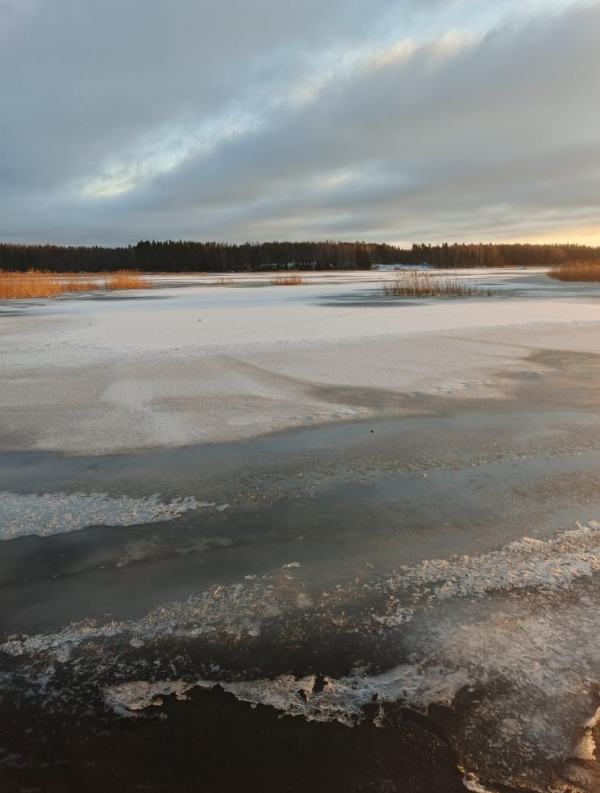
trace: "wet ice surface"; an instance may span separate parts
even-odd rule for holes
[[[373,675],[362,669],[340,679],[326,676],[317,690],[315,674],[302,678],[283,676],[274,680],[226,681],[192,680],[127,682],[103,689],[107,704],[121,714],[133,713],[155,704],[158,696],[176,692],[179,699],[196,686],[205,688],[216,685],[246,702],[269,705],[283,712],[318,721],[338,720],[349,726],[366,717],[363,708],[375,700],[380,705],[393,701],[424,712],[432,703],[451,706],[459,689],[482,690],[481,701],[464,709],[460,737],[455,735],[457,750],[477,768],[485,764],[487,776],[504,783],[526,782],[531,786],[545,777],[544,764],[563,761],[570,753],[582,758],[581,742],[585,736],[587,759],[593,759],[593,739],[584,732],[594,700],[600,639],[596,628],[597,588],[581,592],[577,587],[579,579],[591,580],[593,571],[600,569],[600,531],[595,527],[584,527],[547,542],[521,540],[489,555],[452,561],[434,560],[401,572],[393,579],[363,586],[368,594],[374,590],[386,596],[372,600],[366,613],[334,618],[338,627],[373,635],[373,622],[391,628],[400,609],[403,614],[402,625],[411,622],[397,637],[412,661]],[[160,631],[182,633],[182,624],[194,624],[197,631],[220,630],[224,615],[209,611],[199,623],[205,603],[191,602],[162,615]],[[76,627],[62,636],[40,637],[3,646],[6,653],[30,653],[45,648],[59,656],[82,638]],[[293,611],[293,603],[274,601],[273,593],[250,586],[250,601],[264,605],[254,615]],[[256,626],[235,618],[229,607],[225,629],[257,634]],[[155,615],[141,625],[119,626],[119,630],[153,639],[147,628]],[[322,599],[310,613],[332,612],[332,603]],[[510,599],[485,601],[482,596],[496,589]],[[243,602],[248,593],[235,589],[235,602]],[[534,605],[530,601],[532,590],[542,592]],[[561,718],[557,722],[557,700],[562,703]],[[383,720],[383,710],[375,714],[376,723]],[[92,638],[89,628],[82,635]],[[252,611],[245,605],[242,614]]]
[[[581,790],[595,789],[585,778],[586,766],[595,765],[594,728],[587,726],[597,710],[599,641],[597,629],[600,529],[590,516],[600,512],[594,428],[586,424],[588,449],[560,451],[575,431],[547,438],[541,427],[520,443],[536,453],[523,456],[523,445],[511,447],[506,434],[500,446],[512,456],[489,460],[500,436],[495,430],[473,459],[455,467],[439,447],[445,435],[435,421],[439,458],[412,472],[389,474],[382,445],[377,446],[380,465],[388,471],[350,489],[328,487],[312,507],[313,477],[299,478],[279,495],[282,507],[261,507],[255,519],[251,481],[246,497],[223,511],[194,509],[169,521],[171,535],[156,534],[151,525],[96,529],[11,540],[5,547],[19,552],[3,575],[11,587],[4,590],[17,610],[3,620],[10,634],[0,649],[7,666],[3,685],[43,711],[96,712],[101,720],[105,707],[119,718],[159,716],[167,698],[183,699],[218,689],[239,700],[321,724],[334,721],[349,727],[367,720],[387,730],[387,708],[401,706],[428,714],[433,704],[452,708],[452,724],[443,724],[460,764],[492,790],[494,782],[545,790],[554,781],[577,773]],[[122,612],[128,610],[122,593],[147,585],[147,600],[156,589],[159,605],[135,617],[98,616],[48,632],[25,632],[32,582],[20,586],[14,578],[14,563],[42,544],[60,577],[35,585],[46,594],[49,615],[83,601],[86,610],[112,610],[106,599],[113,587]],[[169,579],[193,576],[198,582],[183,599],[166,602],[162,566],[170,558]],[[425,550],[461,536],[465,550],[479,537],[490,550],[427,558]],[[556,532],[548,520],[558,504],[587,523]],[[368,523],[364,492],[372,492],[382,518]],[[96,574],[104,577],[95,600],[86,601],[85,582]],[[359,473],[371,470],[362,444],[350,454]],[[114,572],[93,569],[95,554],[104,546],[103,568],[111,558]],[[426,431],[413,442],[422,459],[428,444]],[[86,515],[87,501],[78,495],[70,502]],[[234,560],[238,546],[246,561],[246,575]],[[427,524],[438,515],[450,519],[446,527]],[[272,550],[260,569],[261,549],[271,544]],[[219,577],[230,582],[209,584],[211,567]],[[333,542],[326,552],[323,543],[333,530]],[[224,577],[226,558],[234,573]],[[424,561],[402,562],[423,553]],[[476,421],[472,420],[474,436],[482,433]],[[447,425],[456,428],[461,422],[452,417]],[[80,559],[85,547],[92,562]],[[259,464],[255,481],[265,478]],[[396,571],[386,571],[385,556]],[[61,606],[60,592],[71,598]],[[335,569],[323,575],[323,563]],[[76,552],[76,569],[68,554]],[[45,613],[38,599],[35,612]]]
[[[486,781],[545,790],[569,759],[594,759],[593,718],[598,707],[600,640],[597,625],[600,591],[594,573],[600,569],[600,529],[596,524],[567,531],[545,541],[522,539],[491,553],[454,559],[434,559],[400,570],[392,577],[309,596],[295,577],[300,568],[288,563],[280,575],[212,589],[199,597],[161,607],[135,622],[73,625],[56,634],[12,637],[0,647],[1,652],[19,661],[12,682],[43,698],[42,707],[56,708],[56,697],[65,697],[64,680],[70,678],[71,696],[81,686],[97,688],[113,712],[126,717],[162,705],[162,699],[173,694],[183,700],[192,689],[220,688],[246,703],[266,705],[286,714],[320,722],[336,720],[351,728],[367,717],[384,727],[386,704],[393,703],[424,712],[433,704],[452,706],[460,691],[465,695],[456,708],[451,740],[465,768],[477,771]],[[290,674],[254,679],[222,664],[203,665],[202,674],[194,676],[194,647],[202,647],[208,658],[217,645],[243,646],[254,667],[261,657],[261,632],[266,644],[284,654],[291,637],[310,645],[324,635],[345,637],[349,653],[360,653],[363,664],[344,675]],[[386,660],[395,655],[399,664],[386,668]],[[98,650],[102,652],[104,664],[97,668]],[[160,656],[171,646],[169,660]],[[166,662],[170,676],[161,677]]]

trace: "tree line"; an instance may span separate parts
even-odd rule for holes
[[[151,272],[249,272],[265,270],[335,270],[368,269],[377,264],[429,264],[435,267],[449,268],[554,265],[572,261],[600,261],[600,247],[571,244],[445,244],[437,245],[415,244],[408,248],[381,243],[353,242],[274,242],[233,244],[220,242],[144,241],[125,247],[30,245],[0,243],[0,270],[25,271],[32,269],[59,272],[113,272],[124,268]]]

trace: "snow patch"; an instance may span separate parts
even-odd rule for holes
[[[106,704],[116,713],[120,715],[130,716],[133,712],[140,711],[151,706],[160,707],[163,703],[161,697],[175,694],[178,700],[185,700],[187,691],[196,686],[211,688],[214,684],[208,683],[204,686],[200,680],[193,683],[187,683],[182,680],[160,681],[152,683],[145,681],[136,681],[120,685],[107,687],[102,690]]]
[[[112,621],[100,626],[94,621],[85,621],[73,624],[56,633],[9,637],[8,641],[0,646],[0,651],[12,656],[35,656],[46,652],[57,660],[65,647],[70,649],[92,641],[130,636],[143,643],[173,635],[190,639],[205,634],[221,632],[237,636],[245,635],[259,636],[261,620],[281,615],[286,607],[286,603],[279,599],[273,588],[258,582],[251,585],[236,584],[228,587],[219,585],[198,596],[159,607],[136,621]],[[296,608],[295,599],[289,601],[290,607]]]
[[[195,687],[206,688],[218,687],[253,706],[266,705],[290,716],[301,716],[310,721],[338,721],[351,728],[365,719],[365,706],[371,703],[388,703],[399,702],[418,711],[426,711],[431,704],[451,705],[457,692],[470,682],[468,674],[463,670],[450,671],[436,668],[421,669],[417,666],[403,665],[391,669],[381,675],[370,676],[358,670],[352,675],[336,679],[326,676],[321,685],[317,686],[317,677],[312,675],[299,679],[290,675],[284,675],[271,680],[257,680],[222,682],[199,679],[193,682],[175,681],[161,681],[155,682],[139,681],[103,688],[105,703],[118,713],[129,715],[155,704],[157,696],[175,693],[178,699],[183,699],[188,691]]]
[[[593,730],[597,727],[600,722],[600,708],[598,708],[595,713],[584,725],[584,733],[581,739],[574,749],[571,755],[572,759],[580,760],[586,762],[593,762],[596,758],[595,754],[597,747],[593,734]]]
[[[462,781],[465,788],[472,793],[492,793],[489,789],[485,788],[473,774],[467,774]]]
[[[428,589],[430,599],[442,600],[456,597],[479,596],[491,591],[519,589],[526,588],[547,589],[568,588],[576,579],[589,578],[600,569],[600,526],[595,520],[587,525],[562,533],[553,540],[541,540],[525,537],[507,545],[498,550],[475,556],[464,556],[453,559],[441,559],[425,560],[419,566],[402,566],[396,575],[381,585],[394,591],[405,590]]]
[[[92,525],[127,526],[172,520],[189,511],[215,505],[200,501],[193,497],[178,498],[166,503],[162,502],[158,493],[145,498],[113,497],[105,493],[73,493],[17,494],[4,491],[0,493],[0,540],[10,540],[18,537],[34,535],[43,537],[75,531]]]

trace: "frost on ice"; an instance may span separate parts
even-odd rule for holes
[[[105,493],[74,493],[18,494],[0,491],[0,540],[7,540],[30,535],[47,536],[75,531],[92,525],[123,526],[139,525],[153,522],[173,520],[185,512],[212,505],[205,502],[201,502],[192,497],[178,498],[164,504],[157,493],[146,498],[112,497]]]

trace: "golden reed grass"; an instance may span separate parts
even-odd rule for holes
[[[548,275],[552,278],[562,281],[581,282],[600,282],[600,262],[573,261],[551,267],[548,271]]]
[[[302,285],[306,283],[306,282],[301,276],[297,275],[289,275],[285,276],[280,276],[272,277],[270,280],[271,285],[276,286],[293,286]]]
[[[0,299],[48,298],[71,292],[84,292],[93,291],[103,288],[114,289],[150,288],[153,284],[140,273],[132,271],[122,271],[92,279],[88,276],[65,275],[44,271],[32,270],[25,272],[0,271]]]
[[[467,281],[462,281],[454,277],[440,275],[425,271],[413,270],[409,271],[400,271],[395,274],[393,280],[385,282],[383,286],[383,293],[388,296],[405,296],[409,297],[426,296],[444,296],[459,297],[485,295],[489,296],[491,292],[472,285]]]
[[[129,270],[120,270],[105,276],[105,288],[110,290],[127,289],[144,289],[152,287],[152,282],[139,271]]]
[[[238,282],[232,277],[220,277],[211,283],[214,286],[227,286],[234,285]]]

